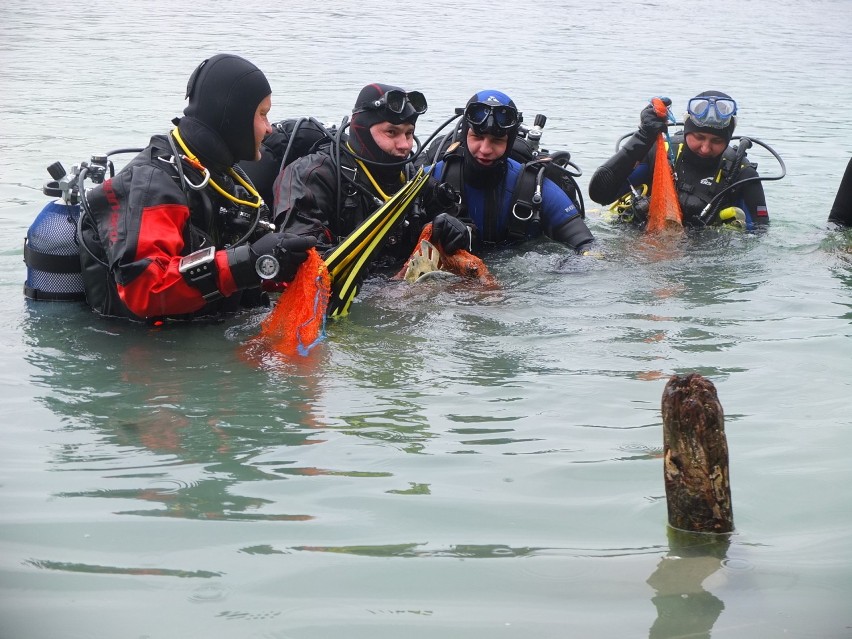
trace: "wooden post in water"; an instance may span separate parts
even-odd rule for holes
[[[713,383],[698,374],[691,374],[686,376],[672,376],[663,391],[662,405],[664,452],[664,472],[669,524],[675,528],[692,532],[727,533],[734,529],[729,478],[728,451],[724,428],[724,414]]]

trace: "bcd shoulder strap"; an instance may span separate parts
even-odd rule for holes
[[[542,204],[542,187],[549,158],[543,158],[531,161],[522,165],[516,182],[512,201],[510,205],[510,214],[507,221],[507,233],[509,241],[521,241],[529,236],[531,230],[540,225],[540,215]]]
[[[509,239],[513,241],[525,239],[536,232],[536,227],[540,225],[540,215],[543,203],[543,184],[545,178],[549,179],[568,196],[577,208],[582,218],[585,219],[585,209],[581,193],[573,174],[567,169],[571,166],[570,155],[566,150],[549,155],[543,155],[522,165],[515,187],[508,222]]]
[[[464,158],[461,145],[458,141],[452,144],[441,154],[440,159],[444,164],[442,175],[438,179],[442,182],[449,183],[461,193],[463,190],[463,168]]]

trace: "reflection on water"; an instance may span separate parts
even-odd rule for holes
[[[135,500],[146,507],[116,510],[113,514],[235,521],[308,521],[312,515],[298,513],[262,512],[276,506],[275,500],[237,495],[233,489],[237,483],[262,481],[296,473],[309,474],[307,469],[289,468],[297,459],[279,459],[256,464],[253,458],[274,442],[276,449],[285,450],[322,443],[313,427],[305,428],[301,413],[290,406],[301,400],[291,392],[286,400],[282,397],[256,426],[248,429],[244,419],[258,407],[259,387],[265,380],[238,358],[236,346],[220,339],[220,348],[234,353],[227,361],[210,357],[209,344],[197,335],[207,330],[221,336],[223,326],[199,327],[176,326],[163,330],[128,324],[104,322],[81,310],[74,322],[56,324],[57,317],[35,311],[25,326],[26,338],[33,347],[26,359],[40,371],[32,382],[45,390],[39,399],[73,429],[86,429],[97,437],[87,445],[58,449],[54,461],[56,469],[110,474],[111,483],[122,487],[57,492],[56,497],[112,499],[125,504]],[[197,469],[193,481],[169,479],[169,473],[183,473],[178,468],[189,465]],[[67,313],[70,309],[51,308],[47,310]],[[129,450],[139,451],[136,456],[128,457]]]
[[[669,552],[660,561],[657,568],[647,581],[655,593],[652,601],[657,610],[657,617],[648,634],[649,639],[672,639],[676,637],[693,637],[697,639],[710,639],[714,625],[725,607],[722,601],[704,588],[703,583],[708,577],[722,568],[730,543],[728,535],[695,534],[668,528]]]
[[[168,517],[207,520],[238,521],[307,521],[313,518],[309,515],[293,514],[264,514],[257,512],[265,506],[276,503],[271,500],[247,498],[231,494],[229,487],[233,482],[211,482],[202,482],[191,488],[165,492],[152,488],[106,490],[93,492],[78,492],[58,493],[56,497],[69,498],[79,498],[134,499],[161,506],[157,509],[117,510],[112,514],[121,515]]]
[[[139,576],[156,576],[186,578],[207,578],[222,577],[221,573],[217,573],[206,571],[192,571],[144,568],[125,568],[108,566],[77,564],[47,561],[31,560],[26,563],[40,569],[80,573],[126,575]]]

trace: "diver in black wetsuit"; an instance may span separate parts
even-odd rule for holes
[[[670,152],[673,156],[677,190],[685,227],[715,226],[728,221],[719,213],[708,219],[701,218],[706,206],[713,201],[717,213],[732,206],[742,211],[738,225],[750,230],[768,225],[769,219],[764,191],[756,170],[745,157],[738,158],[736,150],[729,146],[736,126],[737,104],[731,97],[720,91],[705,91],[690,100],[682,131],[672,135]],[[609,204],[634,191],[651,195],[655,159],[655,142],[659,134],[667,130],[668,118],[656,115],[653,105],[648,105],[641,113],[639,130],[623,144],[617,152],[594,173],[589,185],[589,196],[600,204]],[[643,227],[647,219],[647,207],[632,206],[626,220]],[[729,185],[741,184],[726,191]]]
[[[428,107],[422,93],[386,84],[372,83],[361,90],[354,106],[348,136],[345,140],[321,146],[317,152],[299,158],[282,168],[274,183],[274,221],[280,230],[316,239],[321,254],[341,242],[378,208],[401,188],[414,174],[415,168],[409,160],[414,146],[414,132],[417,119]],[[388,234],[374,261],[374,268],[397,270],[410,255],[426,220],[421,218],[419,207],[413,206],[402,223],[396,225]]]

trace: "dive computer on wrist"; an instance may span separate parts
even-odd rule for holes
[[[200,291],[205,300],[209,302],[223,297],[217,286],[216,275],[217,271],[215,261],[216,248],[212,246],[194,252],[181,258],[178,269],[188,283]]]
[[[268,280],[274,279],[278,274],[280,270],[280,264],[276,257],[270,254],[264,254],[257,258],[255,265],[255,269],[258,275],[261,279]]]

